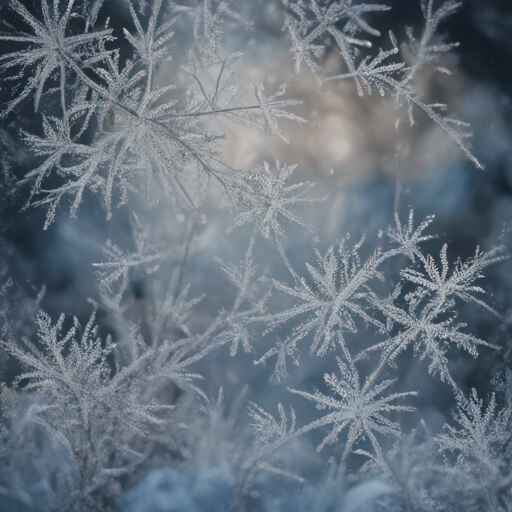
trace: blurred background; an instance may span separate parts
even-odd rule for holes
[[[308,121],[300,124],[284,119],[280,126],[290,140],[288,144],[276,136],[268,142],[249,129],[222,121],[228,139],[222,148],[223,158],[236,169],[249,169],[269,161],[298,165],[289,183],[316,182],[310,197],[327,198],[298,212],[312,232],[290,225],[284,247],[298,275],[307,275],[305,264],[315,262],[314,247],[322,253],[350,232],[354,244],[366,233],[363,254],[369,255],[379,242],[378,233],[393,222],[396,184],[401,183],[399,211],[404,222],[412,207],[418,225],[428,214],[436,217],[428,232],[436,237],[425,245],[426,251],[437,257],[444,243],[449,243],[449,261],[473,256],[477,245],[484,250],[499,244],[511,250],[512,207],[512,4],[506,0],[465,0],[457,13],[440,27],[448,42],[460,41],[460,46],[444,56],[442,64],[454,72],[449,76],[427,71],[420,76],[425,100],[447,103],[450,113],[471,124],[473,151],[486,170],[478,170],[441,128],[420,111],[415,111],[416,125],[409,126],[406,109],[395,110],[392,98],[376,95],[359,97],[353,81],[332,81],[319,86],[306,66],[295,74],[289,39],[283,29],[283,16],[274,0],[240,1],[238,6],[244,20],[253,23],[249,29],[227,23],[224,39],[225,53],[237,51],[244,53],[238,68],[241,92],[253,84],[263,83],[267,94],[275,93],[283,82],[287,85],[286,97],[303,101],[291,110]],[[85,324],[91,312],[87,297],[100,301],[93,264],[106,260],[102,248],[109,239],[123,247],[132,248],[130,210],[142,211],[144,219],[150,223],[152,240],[174,246],[183,228],[165,204],[148,204],[141,198],[132,198],[107,221],[102,205],[91,196],[79,209],[77,219],[70,219],[65,212],[58,212],[55,223],[44,232],[45,210],[25,206],[30,196],[30,186],[15,183],[39,163],[22,144],[19,129],[37,133],[41,124],[30,104],[2,120],[0,142],[2,146],[1,253],[1,283],[13,282],[4,292],[3,314],[11,319],[4,321],[3,337],[14,331],[32,337],[31,306],[43,287],[45,292],[38,305],[56,319],[61,312],[75,315]],[[194,312],[194,332],[202,332],[221,307],[226,307],[234,291],[221,269],[221,262],[242,260],[251,234],[251,227],[242,227],[228,234],[228,211],[220,188],[212,186],[203,208],[204,222],[197,232],[184,282],[190,285],[189,297],[206,295]],[[256,341],[256,354],[240,353],[232,359],[226,346],[198,363],[197,371],[207,376],[202,386],[207,395],[215,396],[222,385],[228,404],[234,402],[244,385],[250,389],[249,399],[274,412],[281,400],[301,408],[304,400],[287,394],[286,387],[309,390],[322,385],[323,373],[335,370],[335,361],[310,357],[305,349],[298,367],[289,368],[289,381],[271,386],[272,361],[267,368],[253,364],[274,342],[271,336]],[[489,342],[503,346],[502,352],[483,351],[478,361],[465,354],[453,353],[453,372],[464,391],[477,386],[480,396],[493,389],[491,380],[512,362],[509,334],[512,323],[512,271],[509,261],[490,269],[479,285],[490,292],[489,304],[500,313],[501,319],[469,306],[460,310],[460,321],[468,324],[468,331]],[[440,431],[455,401],[449,387],[428,376],[425,365],[415,359],[399,367],[397,392],[419,388],[418,412],[410,427],[422,417],[434,434]],[[405,40],[405,26],[412,26],[415,34],[420,35],[423,20],[418,0],[386,0],[393,9],[370,16],[368,22],[382,32],[382,38],[372,38],[374,52],[391,47],[386,33],[391,29],[400,43]],[[165,263],[131,277],[129,314],[135,322],[142,319],[148,279],[167,278],[171,269]],[[292,282],[274,246],[261,238],[254,251],[260,274]],[[173,65],[160,71],[158,83],[174,83],[178,77],[189,26],[178,26],[173,42]],[[110,24],[122,45],[122,27],[133,25],[124,2],[106,0],[98,24],[110,17]],[[21,369],[4,354],[0,356],[2,378],[9,385]],[[324,57],[326,67],[339,72],[343,65],[337,53],[328,48]],[[109,317],[100,307],[99,320],[102,335],[116,330]],[[300,417],[305,423],[316,414],[311,406]],[[0,17],[8,21],[7,2],[2,1]],[[0,102],[8,92],[2,84]]]

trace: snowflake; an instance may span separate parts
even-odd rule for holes
[[[43,17],[42,22],[35,18],[19,0],[11,0],[11,8],[32,28],[33,34],[22,32],[18,35],[0,35],[0,40],[9,42],[25,44],[28,48],[6,54],[0,57],[0,69],[20,68],[19,72],[9,79],[13,80],[25,76],[29,68],[34,68],[33,75],[27,78],[25,85],[15,98],[8,103],[3,115],[8,113],[31,94],[35,94],[34,103],[37,112],[45,85],[56,70],[60,75],[60,89],[62,101],[65,96],[67,68],[82,65],[86,59],[91,57],[93,49],[92,45],[112,39],[111,29],[95,32],[76,35],[68,35],[68,25],[72,16],[73,0],[68,0],[64,13],[61,14],[58,0],[54,0],[53,8],[49,7],[47,0],[41,0],[41,6]]]
[[[285,182],[291,175],[296,166],[281,165],[276,160],[276,166],[272,167],[266,162],[260,167],[243,176],[243,180],[235,192],[234,204],[230,230],[249,222],[255,222],[255,229],[261,233],[265,238],[278,240],[286,235],[279,221],[283,218],[295,224],[306,227],[306,224],[295,214],[295,206],[314,203],[316,200],[301,197],[313,187],[314,183],[306,182],[285,186]]]
[[[335,443],[343,430],[348,427],[343,459],[351,452],[354,445],[360,441],[368,438],[373,448],[373,454],[365,450],[358,450],[354,453],[362,454],[374,459],[382,459],[382,450],[374,433],[395,436],[400,436],[400,429],[398,424],[391,421],[382,414],[392,411],[415,411],[413,407],[392,404],[395,400],[409,396],[415,396],[417,392],[408,392],[389,394],[379,398],[377,397],[395,382],[395,380],[386,380],[374,385],[369,379],[362,388],[359,382],[359,373],[351,361],[347,364],[341,358],[337,357],[341,377],[325,374],[324,379],[331,391],[337,396],[325,395],[318,391],[312,394],[298,390],[290,389],[292,393],[300,395],[316,403],[319,410],[327,409],[333,411],[299,429],[301,434],[323,426],[333,425],[332,430],[317,447],[318,452],[326,445]]]

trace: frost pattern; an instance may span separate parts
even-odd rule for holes
[[[469,398],[459,395],[457,410],[454,414],[454,420],[458,424],[457,429],[447,424],[445,427],[446,433],[438,435],[436,440],[442,453],[452,453],[457,457],[454,464],[449,466],[449,477],[464,479],[467,494],[463,498],[466,503],[478,503],[491,510],[502,511],[506,510],[512,505],[512,496],[510,490],[511,477],[509,470],[511,451],[510,421],[511,416],[510,403],[497,411],[496,397],[495,392],[491,395],[485,408],[482,399],[478,399],[477,390],[472,388]]]
[[[37,319],[40,348],[26,339],[23,348],[14,343],[3,344],[6,350],[23,364],[25,371],[17,377],[17,382],[28,381],[25,389],[35,389],[47,396],[48,405],[41,406],[33,412],[32,422],[43,426],[49,435],[69,451],[79,476],[77,486],[73,491],[72,502],[88,502],[93,491],[99,487],[108,486],[112,478],[126,473],[137,463],[144,459],[144,444],[151,440],[150,432],[156,433],[156,428],[169,424],[169,413],[172,408],[146,399],[141,384],[141,372],[151,352],[147,351],[139,353],[130,365],[119,369],[113,376],[106,359],[115,348],[109,338],[104,345],[98,337],[94,313],[81,334],[76,336],[81,329],[76,318],[70,330],[63,334],[64,314],[54,326],[49,317],[41,311]]]
[[[417,393],[411,392],[388,394],[383,397],[377,397],[395,382],[391,380],[386,380],[376,385],[371,385],[371,381],[367,380],[364,386],[360,386],[358,373],[352,361],[347,364],[340,358],[336,358],[341,375],[341,379],[334,375],[325,375],[324,380],[334,394],[340,397],[323,395],[319,390],[314,395],[298,390],[291,391],[317,403],[316,407],[321,410],[326,409],[333,411],[302,428],[306,431],[323,426],[333,424],[333,430],[321,441],[316,450],[320,450],[327,444],[332,444],[336,442],[340,433],[348,427],[347,440],[343,453],[342,460],[349,454],[353,446],[362,438],[366,437],[370,440],[373,450],[373,454],[359,448],[355,453],[378,459],[382,458],[382,450],[374,433],[396,436],[400,435],[399,425],[390,421],[383,413],[394,411],[415,411],[411,406],[396,405],[391,402]]]
[[[245,99],[238,93],[234,77],[234,68],[240,55],[235,53],[221,59],[216,50],[216,63],[198,61],[192,50],[189,64],[183,68],[190,77],[187,91],[178,93],[176,85],[157,85],[155,78],[158,69],[170,60],[171,27],[183,16],[201,17],[205,40],[197,40],[199,55],[205,45],[215,49],[219,32],[215,28],[230,10],[222,2],[216,15],[207,14],[213,5],[206,0],[201,8],[187,9],[172,4],[169,12],[164,9],[161,1],[154,2],[148,22],[144,22],[131,3],[130,11],[136,34],[124,29],[124,36],[132,48],[133,57],[121,63],[119,49],[108,50],[106,43],[113,41],[111,30],[71,35],[67,25],[73,16],[73,1],[68,1],[65,12],[56,0],[52,10],[44,0],[42,4],[44,25],[16,0],[11,7],[32,30],[33,34],[0,36],[4,40],[28,47],[2,56],[4,69],[21,68],[13,79],[24,78],[28,85],[2,110],[5,115],[34,92],[36,111],[44,93],[52,97],[53,89],[45,90],[45,83],[54,70],[59,69],[61,118],[43,116],[44,136],[25,133],[25,141],[44,162],[24,178],[33,184],[32,196],[44,195],[32,204],[48,207],[46,228],[53,222],[56,210],[64,200],[70,201],[70,215],[74,217],[86,191],[100,193],[110,219],[113,204],[127,203],[129,194],[141,188],[149,198],[155,182],[161,187],[164,197],[178,212],[194,209],[201,200],[210,179],[218,180],[228,194],[237,172],[219,159],[219,141],[225,138],[216,121],[221,117],[252,127],[267,137],[276,134],[287,140],[276,121],[283,117],[298,121],[303,120],[286,109],[301,102],[280,97],[286,92],[284,87],[267,97],[262,85],[255,86]],[[54,172],[66,182],[52,189],[44,189],[43,184]],[[96,138],[89,144],[84,134],[94,123],[101,127]],[[35,75],[29,76],[31,67],[35,67]]]
[[[404,103],[408,106],[408,115],[411,126],[415,124],[413,112],[415,106],[421,109],[448,134],[478,169],[483,167],[472,153],[470,145],[467,140],[471,135],[466,129],[470,125],[452,116],[444,117],[439,113],[448,109],[447,105],[440,103],[430,104],[424,101],[414,85],[414,80],[422,68],[428,65],[435,65],[437,71],[450,74],[448,68],[437,65],[438,55],[450,51],[458,45],[457,43],[445,43],[437,40],[436,33],[441,22],[457,10],[461,3],[453,0],[447,0],[434,10],[434,0],[421,0],[420,4],[425,20],[425,26],[420,41],[416,40],[411,29],[407,27],[408,45],[404,45],[404,60],[392,60],[400,52],[395,36],[389,32],[392,47],[389,51],[381,49],[376,56],[366,55],[361,60],[357,59],[356,47],[370,48],[373,44],[369,40],[355,38],[360,31],[373,36],[380,36],[379,32],[371,27],[364,19],[363,15],[368,12],[388,10],[388,6],[375,4],[357,4],[351,0],[328,2],[320,0],[286,0],[287,13],[284,27],[289,31],[292,41],[292,50],[295,54],[296,72],[299,72],[303,60],[316,74],[319,82],[351,78],[355,80],[359,96],[376,91],[383,96],[387,93],[391,94],[397,108]],[[321,58],[326,45],[320,43],[326,39],[333,39],[347,68],[347,72],[336,75],[328,74],[322,69]]]
[[[412,208],[405,224],[399,216],[398,189],[393,225],[380,233],[372,246],[364,235],[354,244],[349,235],[321,250],[321,240],[314,239],[315,262],[289,257],[286,240],[291,224],[310,236],[315,229],[302,219],[301,209],[320,201],[308,195],[315,183],[293,181],[296,165],[266,162],[251,169],[235,169],[223,160],[224,120],[251,128],[267,139],[275,135],[289,143],[279,121],[306,122],[293,110],[303,102],[286,97],[286,84],[270,92],[258,83],[241,92],[237,72],[242,53],[225,54],[223,36],[229,26],[251,28],[234,3],[221,0],[126,2],[131,28],[123,27],[124,44],[118,44],[107,19],[102,29],[96,28],[104,0],[43,0],[33,9],[11,0],[10,8],[17,21],[0,39],[16,49],[0,56],[0,69],[13,94],[0,113],[5,118],[28,103],[42,122],[37,134],[21,129],[21,138],[39,162],[20,182],[31,187],[28,204],[47,207],[46,230],[63,206],[73,218],[88,195],[99,195],[109,219],[140,191],[151,208],[165,202],[175,217],[156,233],[145,214],[130,210],[132,248],[113,238],[106,242],[103,261],[94,262],[100,300],[85,326],[63,314],[55,321],[41,309],[36,316],[36,335],[19,336],[8,297],[15,282],[0,268],[0,348],[23,367],[11,386],[0,382],[0,500],[36,501],[46,511],[114,510],[123,485],[162,463],[174,468],[153,473],[124,496],[130,501],[149,482],[165,488],[177,482],[191,495],[178,494],[185,508],[208,502],[203,487],[217,487],[218,507],[245,512],[264,482],[281,477],[306,485],[294,455],[307,450],[308,439],[319,435],[316,450],[331,455],[323,481],[324,497],[305,492],[309,510],[329,510],[343,499],[343,507],[350,510],[350,478],[385,477],[383,510],[397,510],[392,501],[398,494],[409,509],[429,511],[512,510],[511,378],[484,402],[473,388],[468,395],[451,366],[453,352],[461,349],[475,358],[501,347],[474,335],[458,317],[461,304],[479,308],[496,319],[498,315],[478,283],[487,268],[508,258],[502,246],[450,263],[448,243],[435,256],[427,251],[431,216],[416,226]],[[454,140],[477,167],[481,167],[468,145],[464,122],[440,115],[448,106],[425,102],[415,84],[425,65],[450,73],[438,65],[439,55],[457,47],[437,36],[439,25],[459,8],[460,2],[420,0],[425,26],[420,40],[407,28],[408,42],[400,47],[390,32],[391,48],[373,56],[362,53],[380,33],[367,22],[365,16],[389,10],[386,5],[340,0],[282,0],[285,27],[291,39],[297,74],[307,64],[319,82],[354,78],[358,93],[391,94],[397,107],[406,104],[411,125],[418,106]],[[194,294],[192,270],[187,273],[205,219],[202,212],[212,180],[221,188],[230,208],[229,231],[253,224],[245,255],[237,262],[219,262],[232,303]],[[244,387],[228,414],[222,388],[215,400],[209,399],[200,379],[208,356],[223,352],[263,365],[276,356],[271,386],[289,385],[290,401],[308,399],[320,412],[304,420],[306,407],[278,404],[276,417],[255,401],[240,415],[250,387]],[[427,371],[456,396],[457,409],[441,435],[431,436],[425,424],[403,436],[401,416],[414,416],[417,391],[391,390],[401,382],[387,374],[396,372],[406,351],[428,363]],[[337,364],[334,373],[324,373],[319,389],[292,384],[286,363],[299,363],[305,344],[310,357]],[[256,264],[259,245],[282,262],[289,275],[273,275]],[[323,68],[328,42],[333,42],[347,70],[335,76]],[[19,485],[19,467],[26,464],[40,480],[24,489]],[[175,82],[162,84],[160,71],[166,70]],[[33,302],[31,310],[39,310],[44,287]],[[189,35],[176,41],[179,30]],[[239,378],[228,372],[231,385]],[[106,325],[111,334],[99,334]]]

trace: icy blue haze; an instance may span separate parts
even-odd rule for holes
[[[512,512],[512,355],[511,344],[512,117],[510,60],[512,56],[512,8],[497,1],[462,0],[160,0],[7,0],[0,2],[0,135],[2,172],[0,214],[0,511],[26,512]]]

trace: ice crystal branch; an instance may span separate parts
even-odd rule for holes
[[[110,28],[99,32],[87,32],[76,35],[71,35],[68,26],[73,13],[74,0],[68,0],[63,13],[58,1],[54,0],[52,9],[48,4],[48,0],[42,0],[41,5],[43,20],[39,20],[18,0],[11,0],[11,7],[31,29],[32,33],[23,32],[19,35],[0,35],[0,40],[25,45],[25,49],[4,54],[0,58],[0,68],[4,70],[18,70],[17,74],[11,75],[8,79],[15,80],[25,77],[26,83],[14,99],[10,101],[2,112],[4,116],[14,109],[17,105],[33,94],[35,110],[37,111],[47,82],[51,79],[53,72],[58,71],[60,78],[60,94],[62,103],[66,95],[66,80],[68,63],[72,61],[78,65],[84,65],[91,54],[91,47],[112,39]]]
[[[299,432],[304,433],[311,430],[328,425],[333,425],[332,431],[326,436],[318,446],[316,450],[321,450],[325,445],[335,443],[343,430],[348,427],[345,446],[342,459],[346,458],[355,444],[363,438],[369,438],[374,453],[359,449],[356,453],[362,454],[371,458],[382,459],[382,449],[374,433],[395,436],[400,436],[400,429],[398,424],[390,421],[383,413],[394,411],[415,411],[413,407],[393,404],[394,400],[417,394],[416,392],[409,392],[389,394],[379,397],[381,393],[393,384],[395,380],[386,380],[377,384],[360,386],[358,371],[352,361],[345,362],[338,356],[337,361],[341,376],[324,374],[324,379],[333,395],[325,395],[319,391],[312,394],[291,388],[291,392],[302,396],[315,403],[318,410],[327,409],[331,411],[321,418],[301,428]]]
[[[379,32],[368,24],[363,17],[365,13],[388,10],[389,6],[374,4],[357,4],[351,0],[344,0],[333,2],[328,2],[321,0],[285,0],[284,4],[286,8],[285,27],[289,32],[292,40],[292,50],[295,60],[295,69],[298,73],[303,60],[314,72],[320,69],[316,61],[323,53],[325,49],[324,41],[326,36],[332,37],[336,44],[350,72],[355,72],[354,63],[355,55],[354,46],[371,47],[371,41],[364,39],[359,39],[355,37],[360,32],[379,37]]]
[[[442,271],[439,270],[433,258],[429,255],[418,254],[422,267],[422,271],[409,268],[402,271],[402,277],[407,281],[416,285],[417,289],[406,294],[404,298],[407,304],[406,310],[396,306],[395,302],[401,293],[401,285],[387,298],[374,304],[385,314],[390,326],[396,323],[399,327],[399,333],[368,350],[383,349],[380,367],[386,362],[393,362],[397,355],[410,345],[414,345],[414,351],[421,359],[430,358],[429,372],[434,374],[438,373],[441,379],[448,381],[456,390],[457,386],[449,373],[447,353],[450,343],[469,352],[476,358],[478,354],[477,349],[479,345],[497,349],[498,347],[474,336],[460,331],[467,325],[456,322],[455,298],[474,303],[494,313],[493,309],[475,295],[483,293],[483,289],[472,283],[481,276],[480,271],[487,266],[507,258],[500,254],[501,248],[497,247],[485,254],[476,249],[475,257],[464,263],[458,260],[452,274],[448,278],[449,266],[447,256],[447,244],[441,250]]]
[[[456,456],[455,464],[450,464],[447,476],[449,482],[462,478],[464,482],[464,493],[458,493],[457,499],[461,500],[463,505],[468,506],[472,503],[480,503],[492,510],[505,511],[512,504],[511,497],[512,478],[509,471],[510,458],[512,454],[510,430],[511,412],[509,404],[497,410],[496,396],[494,392],[488,399],[486,409],[483,405],[483,400],[478,398],[477,391],[473,387],[468,398],[459,393],[457,409],[453,416],[458,427],[445,425],[445,433],[439,434],[436,438],[440,451],[446,455],[452,454]]]
[[[319,78],[320,82],[350,78],[354,79],[360,96],[366,91],[370,95],[375,89],[383,96],[389,92],[393,97],[397,108],[406,102],[408,109],[408,114],[411,125],[415,124],[413,112],[415,106],[420,108],[452,138],[477,168],[483,167],[473,154],[468,139],[472,134],[464,130],[470,125],[452,116],[444,117],[439,113],[447,110],[447,105],[439,103],[431,104],[423,100],[418,92],[414,82],[423,67],[437,63],[439,54],[451,51],[458,43],[445,43],[436,41],[436,35],[439,25],[456,11],[462,3],[451,0],[447,0],[435,10],[433,0],[421,0],[421,7],[426,22],[420,42],[416,41],[410,27],[406,30],[409,41],[409,47],[404,47],[406,61],[393,59],[400,52],[393,32],[389,32],[392,45],[390,50],[380,50],[377,56],[366,55],[357,63],[357,53],[353,51],[353,45],[364,47],[372,47],[371,41],[353,38],[358,31],[363,31],[373,36],[381,34],[367,24],[361,16],[364,12],[388,10],[386,6],[366,4],[356,5],[350,0],[323,4],[315,0],[284,2],[289,12],[286,16],[285,27],[292,37],[292,50],[295,54],[296,69],[298,73],[302,60],[306,62],[313,71],[317,72],[323,68],[318,62],[325,46],[314,43],[326,37],[333,38],[347,68],[347,72],[336,75],[329,75]],[[437,65],[436,69],[444,73],[451,73],[447,68]]]
[[[17,377],[16,382],[29,381],[23,389],[35,389],[48,397],[53,406],[42,409],[38,414],[38,421],[44,422],[53,436],[64,436],[71,449],[80,474],[80,479],[74,500],[86,499],[96,489],[106,484],[112,476],[119,476],[144,459],[144,449],[140,443],[150,441],[150,433],[157,426],[167,425],[170,407],[147,400],[138,373],[142,371],[153,353],[149,350],[140,350],[132,362],[112,375],[107,359],[114,349],[110,337],[103,343],[97,335],[94,312],[83,331],[75,318],[74,325],[67,333],[62,333],[65,317],[61,316],[55,325],[46,313],[40,312],[37,319],[40,348],[28,340],[24,340],[24,348],[13,342],[3,343],[4,348],[24,365],[25,371]]]
[[[34,204],[48,207],[47,227],[54,219],[56,210],[65,198],[71,200],[70,213],[74,217],[86,190],[101,194],[109,218],[116,197],[119,206],[127,202],[129,193],[143,190],[148,197],[152,195],[153,183],[158,183],[164,196],[178,213],[194,209],[201,200],[198,194],[212,178],[220,182],[228,194],[235,172],[219,158],[219,142],[226,137],[211,121],[223,117],[255,128],[267,137],[275,133],[286,140],[276,121],[283,117],[302,122],[300,117],[285,110],[301,102],[280,99],[285,88],[266,98],[261,85],[252,89],[254,101],[246,102],[236,96],[233,67],[240,54],[235,54],[221,60],[220,65],[200,62],[193,58],[185,68],[191,77],[187,97],[177,93],[174,84],[156,85],[155,77],[158,70],[170,58],[169,43],[173,36],[172,27],[185,13],[203,17],[211,6],[209,2],[194,10],[170,8],[170,18],[160,2],[154,4],[148,21],[144,22],[131,4],[130,11],[136,33],[124,30],[124,36],[133,49],[133,58],[121,63],[118,49],[106,50],[106,41],[113,42],[110,29],[65,37],[67,23],[73,15],[73,2],[69,2],[62,17],[57,2],[52,12],[45,0],[42,5],[44,24],[39,21],[16,0],[11,6],[30,26],[35,34],[0,36],[4,39],[30,47],[2,56],[6,70],[21,65],[21,71],[17,78],[24,78],[28,85],[7,107],[6,114],[35,91],[37,108],[46,82],[57,68],[60,74],[60,99],[62,118],[44,117],[44,136],[25,134],[25,141],[44,162],[26,176],[26,181],[34,181],[32,196],[43,194]],[[217,16],[209,18],[206,37],[217,38],[220,34],[212,27],[232,12],[221,2]],[[53,171],[65,182],[49,190],[42,186]],[[92,143],[84,139],[83,134],[96,123],[100,127]],[[28,78],[29,65],[36,66],[36,77]]]
[[[230,230],[249,222],[255,222],[255,229],[267,239],[273,238],[278,240],[285,236],[285,231],[280,224],[281,218],[301,226],[306,227],[304,223],[297,215],[295,210],[298,205],[313,204],[316,200],[302,197],[315,185],[309,182],[289,185],[285,186],[285,182],[292,174],[296,166],[280,165],[278,160],[273,168],[265,161],[263,166],[245,174],[242,181],[234,193],[231,225]]]

